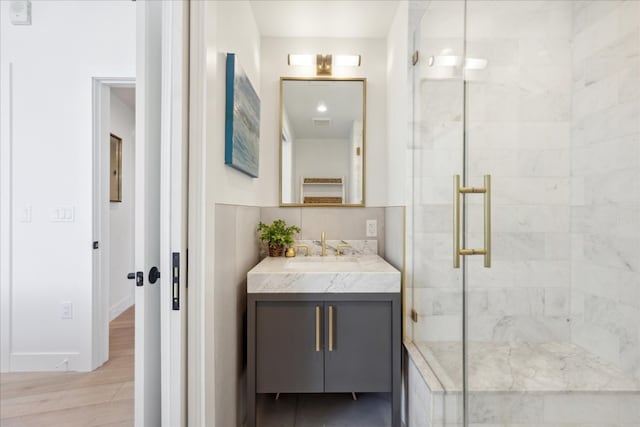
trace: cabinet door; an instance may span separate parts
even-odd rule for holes
[[[287,392],[291,393],[310,392],[320,392],[324,391],[323,363],[322,320],[323,302],[300,302],[296,301],[270,302],[257,302],[256,311],[256,385],[258,393],[266,393]]]
[[[325,347],[325,392],[390,392],[392,384],[392,306],[390,301],[342,301],[340,302],[325,302],[326,319],[325,324],[327,345]]]

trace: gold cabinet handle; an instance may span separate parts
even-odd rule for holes
[[[484,255],[484,268],[491,268],[491,175],[484,175],[484,187],[460,187],[460,175],[454,175],[453,227],[453,268],[460,268],[460,256],[473,255]],[[484,248],[476,249],[471,249],[461,248],[461,222],[460,218],[461,214],[461,207],[460,202],[461,194],[477,194],[480,193],[484,195]]]
[[[320,326],[321,320],[321,310],[320,306],[316,306],[316,313],[315,334],[315,340],[316,352],[320,352],[321,350]]]
[[[334,345],[333,340],[334,342],[333,326],[334,328],[333,321],[334,307],[330,305],[329,308],[329,352],[333,352]]]

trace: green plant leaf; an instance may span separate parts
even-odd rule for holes
[[[287,226],[285,221],[281,219],[276,219],[270,226],[260,221],[256,231],[260,233],[259,239],[272,247],[283,246],[291,246],[294,242],[293,236],[301,231],[301,229],[295,225]]]

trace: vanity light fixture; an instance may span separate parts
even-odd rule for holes
[[[314,55],[310,54],[288,54],[288,65],[293,66],[314,66]]]
[[[332,54],[317,54],[316,57],[316,75],[321,76],[332,76]]]
[[[482,70],[486,68],[488,64],[488,60],[481,58],[465,58],[464,65],[465,68],[469,70]]]
[[[334,65],[338,67],[346,66],[351,67],[357,67],[361,65],[361,55],[335,55],[334,61]]]
[[[321,76],[332,76],[332,66],[341,67],[356,67],[361,65],[361,55],[346,55],[342,54],[333,56],[332,54],[317,54],[315,57],[316,75]],[[306,54],[288,54],[288,65],[293,66],[314,66],[314,55]]]
[[[320,112],[325,112],[327,111],[327,107],[325,103],[321,101],[317,106],[317,111]]]
[[[458,67],[462,66],[468,70],[482,70],[486,68],[488,64],[487,60],[483,58],[463,58],[459,56],[451,55],[440,55],[436,56],[432,56],[428,58],[428,67]]]

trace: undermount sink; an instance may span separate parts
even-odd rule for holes
[[[400,272],[377,255],[364,255],[362,256],[317,256],[288,258],[282,257],[267,257],[248,273],[247,293],[323,293],[400,292]]]
[[[345,271],[345,269],[357,269],[357,265],[350,265],[358,262],[359,257],[349,256],[310,256],[308,257],[300,257],[288,258],[284,264],[284,269],[316,271],[331,271],[336,270],[341,271]]]

